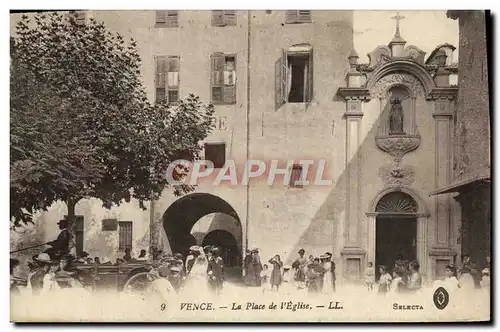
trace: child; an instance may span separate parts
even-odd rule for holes
[[[379,267],[380,275],[378,291],[379,294],[384,294],[388,292],[392,281],[392,277],[391,276],[388,272],[386,267],[382,265]]]
[[[261,273],[260,272],[261,282],[262,292],[265,293],[266,291],[270,289],[269,282],[269,269],[267,264],[264,264]]]
[[[482,278],[480,282],[480,284],[481,288],[489,290],[490,288],[490,269],[488,268],[486,268],[482,270]]]
[[[373,263],[371,262],[369,262],[367,267],[366,267],[364,272],[365,280],[365,286],[367,286],[368,291],[372,291],[375,280],[375,270],[373,267]]]

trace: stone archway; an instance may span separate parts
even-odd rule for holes
[[[200,244],[197,240],[191,233],[192,228],[201,218],[210,214],[227,215],[232,222],[230,226],[230,232],[224,229],[224,219],[217,218],[217,234],[212,228],[208,231],[206,236],[213,233],[210,238],[213,245],[223,246],[228,243],[226,233],[230,233],[234,240],[230,244],[233,252],[237,249],[241,257],[242,247],[242,228],[240,218],[232,206],[223,199],[217,196],[206,193],[194,193],[185,196],[177,200],[168,207],[163,216],[163,226],[173,253],[177,252],[183,254],[185,258],[191,245]],[[235,266],[228,266],[228,268],[239,268],[241,271],[241,265],[238,260],[233,259],[228,261]]]
[[[397,254],[403,255],[402,259],[417,259],[421,267],[421,274],[427,275],[427,222],[429,215],[424,201],[412,189],[403,186],[399,187],[389,187],[382,190],[375,196],[371,203],[369,211],[367,214],[368,220],[368,262],[372,262],[376,265],[385,264],[390,264]],[[399,241],[394,241],[396,244],[395,248],[402,253],[396,252],[393,257],[389,257],[383,262],[377,262],[377,258],[380,259],[380,252],[377,257],[377,251],[381,252],[377,245],[377,239],[384,242],[384,236],[380,236],[380,227],[377,233],[377,228],[385,223],[386,229],[390,228],[392,233],[397,233],[403,230],[407,232]],[[386,236],[386,241],[392,241]]]

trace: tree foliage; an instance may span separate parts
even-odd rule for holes
[[[213,105],[201,103],[198,97],[190,95],[175,105],[149,102],[140,77],[141,61],[136,43],[132,38],[128,43],[118,34],[108,31],[104,24],[91,19],[87,24],[82,25],[77,22],[74,15],[57,13],[39,13],[30,18],[24,15],[16,27],[16,35],[11,38],[11,96],[11,151],[10,171],[11,217],[16,223],[29,221],[35,211],[47,208],[56,201],[76,201],[85,197],[100,198],[106,208],[136,198],[144,209],[143,202],[158,197],[168,184],[164,173],[169,163],[181,156],[185,159],[194,160],[198,158],[202,147],[197,143],[204,139],[213,128]],[[174,193],[181,194],[193,189],[187,186],[177,186]]]

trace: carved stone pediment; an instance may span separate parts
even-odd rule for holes
[[[368,54],[369,62],[369,63],[368,67],[372,68],[377,66],[388,61],[390,61],[391,57],[391,51],[389,47],[384,45],[379,45],[375,50]]]
[[[421,138],[419,134],[410,135],[402,134],[400,135],[391,135],[377,136],[375,137],[376,143],[378,148],[385,152],[389,154],[393,157],[395,162],[399,163],[404,155],[418,148],[421,142]]]
[[[425,58],[426,52],[423,51],[417,47],[412,45],[410,45],[405,48],[404,53],[404,57],[405,57],[423,65],[425,64]]]
[[[401,166],[398,164],[392,164],[388,165],[385,165],[379,168],[379,175],[385,185],[396,186],[409,186],[414,182],[415,168],[411,166]]]

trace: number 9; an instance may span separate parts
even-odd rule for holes
[[[164,311],[166,308],[166,304],[164,303],[162,303],[160,307],[161,311]]]

